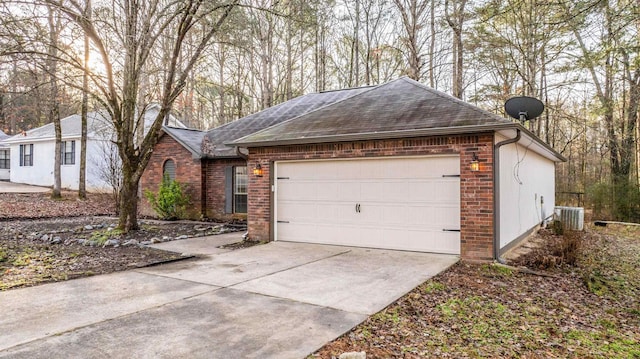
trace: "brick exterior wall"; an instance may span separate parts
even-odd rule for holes
[[[163,175],[163,168],[165,161],[170,159],[174,161],[176,168],[176,180],[184,184],[186,194],[190,196],[190,203],[187,207],[188,217],[192,219],[200,219],[202,215],[204,202],[202,189],[203,177],[201,162],[199,159],[194,159],[191,152],[185,148],[170,136],[165,134],[160,139],[157,145],[155,146],[148,164],[140,181],[143,194],[145,190],[156,192],[161,184]],[[139,208],[140,214],[155,217],[157,215],[147,200],[143,195]]]
[[[387,156],[417,156],[445,154],[459,154],[460,158],[461,240],[461,258],[469,260],[489,260],[493,258],[494,219],[493,196],[493,133],[484,133],[476,135],[443,136],[403,139],[380,140],[254,148],[249,148],[249,162],[248,225],[249,237],[254,240],[272,240],[271,207],[273,203],[270,174],[274,161],[285,160],[356,158]],[[474,151],[479,159],[481,169],[477,172],[470,172],[470,165]],[[259,163],[265,172],[262,177],[253,176],[250,171]]]
[[[225,213],[225,167],[246,166],[247,162],[242,159],[217,159],[213,160],[205,160],[203,165],[205,182],[203,183],[205,195],[205,217],[222,221],[227,221],[235,219],[246,219],[247,214],[235,214]]]

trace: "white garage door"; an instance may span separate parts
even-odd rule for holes
[[[276,240],[430,252],[460,254],[460,187],[459,174],[460,168],[458,155],[433,157],[383,158],[372,159],[277,162],[275,168],[276,183],[275,232]]]

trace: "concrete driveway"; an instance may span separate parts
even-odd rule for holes
[[[280,242],[221,253],[215,253],[202,259],[185,261],[159,266],[9,291],[0,293],[0,303],[3,312],[0,318],[0,358],[298,358],[302,358],[350,329],[432,276],[446,269],[458,260],[456,256]]]
[[[10,182],[6,181],[0,181],[0,193],[41,193],[51,191],[51,188],[45,187],[35,186]]]

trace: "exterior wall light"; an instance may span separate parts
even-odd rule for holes
[[[254,176],[258,177],[262,177],[263,175],[263,170],[260,164],[259,163],[253,168],[253,172]]]
[[[479,163],[478,158],[476,153],[474,152],[472,156],[472,159],[470,163],[470,170],[473,172],[478,172],[480,168],[479,167]]]

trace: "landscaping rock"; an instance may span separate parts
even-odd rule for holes
[[[104,242],[103,248],[109,246],[118,247],[120,245],[120,241],[116,239],[110,239]]]
[[[178,240],[190,238],[186,235],[181,235],[177,237],[174,239]]]
[[[84,228],[86,230],[92,230],[95,228],[91,225],[85,225]]]
[[[50,241],[49,240],[49,235],[46,234],[44,235],[39,239],[44,242]]]
[[[122,244],[125,246],[138,245],[139,243],[139,241],[135,239],[128,239]]]
[[[340,359],[366,359],[366,352],[362,351],[363,352],[347,352],[342,354],[337,358]]]
[[[62,242],[62,241],[61,237],[55,236],[57,237],[53,237],[53,239],[51,241],[52,244],[57,244]]]

